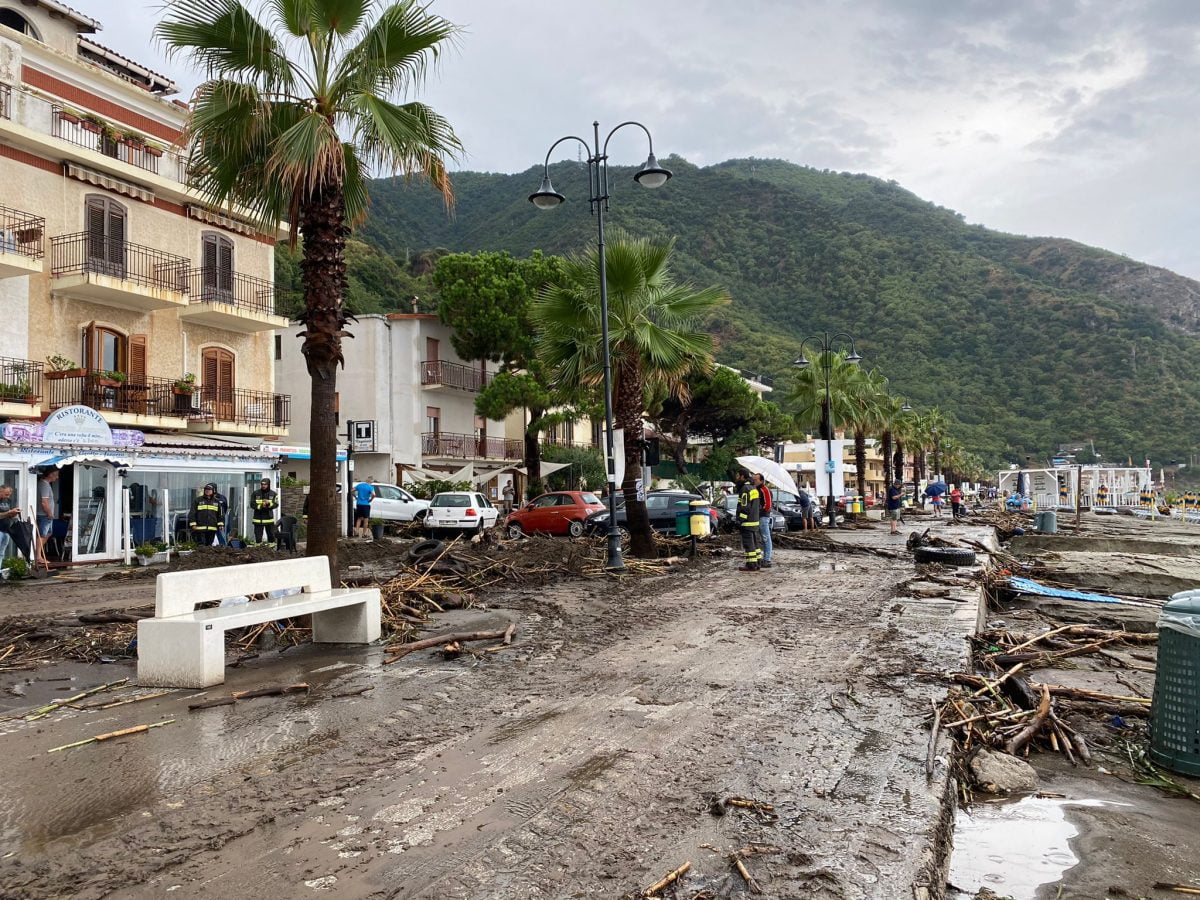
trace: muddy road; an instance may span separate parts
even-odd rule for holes
[[[745,865],[769,896],[821,898],[911,897],[914,884],[938,885],[949,815],[944,768],[927,784],[923,716],[940,687],[912,680],[912,670],[961,666],[977,611],[973,602],[897,597],[897,585],[913,576],[912,562],[854,555],[777,551],[777,568],[756,576],[737,574],[732,563],[711,563],[684,574],[619,582],[577,581],[504,595],[489,608],[439,616],[443,630],[519,624],[513,648],[450,660],[420,652],[383,667],[380,649],[302,647],[246,663],[207,696],[280,682],[308,681],[308,695],[262,699],[188,713],[195,692],[180,692],[120,707],[0,723],[8,764],[0,791],[0,895],[16,897],[160,896],[290,898],[309,894],[349,897],[534,898],[631,896],[689,860],[679,896],[740,894],[747,887],[728,855],[753,843],[778,850],[748,857]],[[50,747],[135,724],[172,719],[175,723],[135,737],[47,755]],[[75,667],[73,687],[134,674],[131,666]],[[714,816],[712,800],[736,795],[774,805],[775,816],[738,808]],[[44,693],[54,670],[39,672]],[[334,696],[370,686],[361,696]]]

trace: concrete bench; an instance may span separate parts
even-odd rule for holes
[[[381,603],[379,590],[331,588],[327,556],[273,560],[250,564],[161,574],[157,576],[155,617],[138,621],[138,681],[144,686],[203,688],[224,682],[226,630],[304,615],[312,615],[312,641],[324,643],[371,643],[381,635]],[[301,593],[232,606],[195,610],[196,605],[233,596],[262,594],[298,587]]]

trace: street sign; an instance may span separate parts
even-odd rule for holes
[[[354,452],[376,452],[375,429],[376,424],[375,420],[349,421],[349,433],[351,447]]]

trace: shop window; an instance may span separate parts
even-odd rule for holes
[[[124,206],[111,198],[96,195],[87,197],[85,208],[85,224],[87,240],[88,271],[124,278],[126,270],[126,254],[127,214]]]

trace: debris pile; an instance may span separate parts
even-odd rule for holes
[[[37,617],[10,617],[0,621],[0,672],[25,671],[51,661],[64,659],[88,663],[110,661],[128,656],[136,634],[136,621],[154,613],[152,609],[133,610],[85,614],[76,618],[52,619]]]

